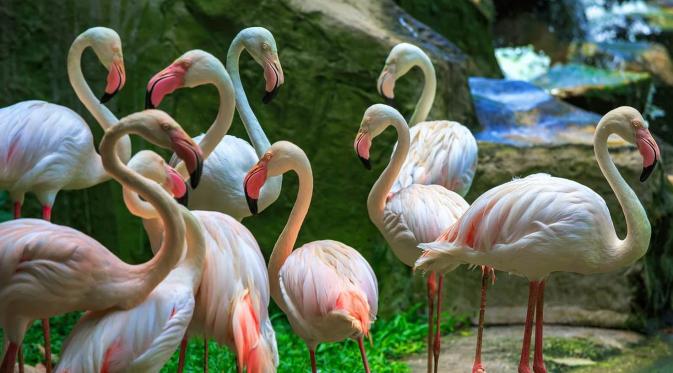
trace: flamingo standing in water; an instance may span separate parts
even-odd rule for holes
[[[261,189],[268,178],[292,171],[297,172],[299,183],[297,198],[286,225],[275,245],[268,264],[271,295],[280,308],[285,312],[294,330],[306,343],[310,352],[312,372],[316,373],[315,349],[319,343],[340,341],[346,338],[357,339],[365,369],[369,373],[369,369],[363,344],[363,336],[369,334],[370,326],[376,317],[378,306],[378,291],[376,277],[371,267],[358,251],[340,242],[328,240],[310,242],[293,251],[301,226],[309,208],[313,187],[312,170],[306,154],[294,144],[284,141],[280,141],[273,144],[256,165],[249,171],[244,180],[244,188],[250,209],[253,214],[257,212],[257,201]]]
[[[211,338],[228,347],[237,355],[237,365],[240,371],[246,368],[249,373],[262,373],[275,372],[278,361],[278,357],[275,334],[268,315],[269,295],[269,280],[263,255],[254,237],[247,228],[233,218],[219,212],[203,211],[192,211],[193,216],[204,228],[206,249],[201,280],[196,296],[196,304],[187,334],[204,336],[206,344]],[[124,197],[126,205],[133,214],[142,217],[154,251],[159,248],[164,230],[162,223],[153,212],[153,208],[139,198],[136,194],[124,188]],[[140,152],[129,162],[129,166],[141,174],[160,182],[167,188],[170,170],[159,156],[150,152]],[[182,344],[179,367],[183,368],[186,344]],[[204,371],[207,371],[208,353],[206,348],[204,356]]]
[[[444,120],[426,121],[429,112],[434,102],[437,81],[434,67],[429,57],[419,48],[409,43],[399,43],[391,50],[377,82],[378,93],[392,102],[394,95],[395,81],[408,73],[414,67],[420,68],[424,77],[424,84],[422,92],[410,121],[410,144],[408,154],[389,193],[393,195],[414,184],[431,185],[440,185],[464,197],[470,189],[477,165],[478,153],[477,143],[469,129],[457,122]],[[438,286],[433,272],[428,277],[429,320],[428,347],[428,372],[430,372],[432,356],[435,360],[434,369],[436,373],[440,347],[440,328],[441,289],[442,275],[439,276]],[[482,280],[482,293],[480,318],[483,318],[487,280],[490,270],[483,267]],[[432,340],[433,298],[435,293],[437,298],[437,331],[433,347]],[[481,340],[481,328],[477,338]],[[443,230],[449,226],[439,226]],[[403,209],[410,206],[399,206]]]
[[[229,115],[229,100],[224,76],[226,73],[220,61],[213,57],[209,63],[202,65],[198,70],[190,60],[190,51],[179,58],[168,67],[157,74],[150,80],[147,87],[146,107],[157,107],[166,95],[181,87],[194,87],[206,84],[216,85],[220,96],[219,113],[207,133],[194,138],[201,146],[206,154],[214,151],[205,163],[203,181],[198,189],[190,193],[189,208],[201,210],[218,211],[240,220],[250,215],[241,186],[244,175],[269,148],[270,144],[260,124],[252,111],[244,91],[239,73],[239,59],[243,49],[248,50],[255,61],[263,66],[266,83],[266,93],[262,101],[269,103],[285,80],[278,57],[276,44],[272,34],[266,29],[259,27],[251,27],[241,31],[232,42],[227,55],[227,69],[231,75],[235,89],[236,100],[235,104],[252,144],[233,136],[225,135],[231,123]],[[260,199],[260,208],[263,210],[276,200],[280,193],[282,177],[274,177],[263,190]],[[194,74],[199,74],[199,79],[191,78]],[[182,171],[178,165],[177,170]]]
[[[367,206],[370,219],[375,224],[390,246],[395,254],[402,262],[411,267],[422,252],[417,244],[435,240],[443,231],[457,220],[469,206],[460,195],[440,185],[411,184],[392,194],[391,189],[407,157],[410,146],[410,131],[404,119],[398,111],[387,105],[376,104],[366,110],[354,144],[356,153],[366,166],[370,168],[369,152],[373,139],[384,131],[388,126],[393,125],[398,133],[398,140],[389,163],[372,188],[367,201]],[[438,299],[437,306],[437,321],[436,332],[433,336],[433,298],[435,294],[441,292],[442,276],[439,277],[438,288],[434,284],[434,276],[430,276],[428,280],[429,325],[428,336],[428,370],[432,369],[433,363],[436,370],[438,364],[440,331],[440,304]]]
[[[112,146],[127,132],[140,134],[159,147],[171,148],[186,162],[188,170],[195,176],[201,168],[201,150],[167,114],[156,110],[142,112],[125,117],[116,125],[108,129],[100,148],[104,168],[119,182],[138,193],[156,208],[167,228],[164,244],[153,259],[141,265],[127,265],[92,238],[68,227],[52,224],[43,220],[19,219],[0,224],[0,286],[0,325],[9,344],[0,367],[0,373],[13,372],[17,352],[30,322],[77,310],[105,310],[113,307],[127,309],[139,304],[168,274],[180,259],[184,242],[184,224],[179,217],[178,205],[157,185],[130,171],[113,153]],[[191,180],[193,186],[197,185],[198,177]]]
[[[181,207],[180,212],[185,224],[187,254],[160,284],[138,306],[125,310],[112,310],[86,313],[78,322],[66,340],[56,372],[65,373],[111,372],[158,372],[169,359],[182,341],[193,314],[195,294],[201,280],[206,245],[202,227],[197,220],[186,208]],[[159,183],[176,197],[181,198],[187,191],[183,178],[156,154],[150,151],[142,151],[135,155],[128,163],[130,169]],[[159,220],[156,209],[144,201],[142,206],[130,211],[135,215]],[[147,170],[153,171],[145,176]]]
[[[36,195],[42,206],[42,218],[50,221],[55,198],[60,190],[85,189],[110,179],[102,165],[101,158],[96,152],[91,131],[87,124],[77,113],[66,107],[42,101],[32,100],[22,102],[0,109],[0,131],[4,134],[0,139],[0,189],[7,189],[13,205],[14,219],[20,218],[25,194],[30,191]],[[110,99],[124,86],[125,76],[121,40],[115,31],[107,28],[96,27],[87,30],[75,39],[68,54],[68,74],[72,86],[81,101],[104,129],[112,127],[118,120],[102,103]],[[106,87],[100,103],[87,84],[81,70],[80,60],[84,50],[88,47],[92,48],[103,65],[109,70]],[[51,358],[49,322],[46,318],[42,323],[45,340],[45,364],[47,372],[51,372]],[[131,145],[128,138],[124,138],[120,144],[120,151],[124,162],[128,161],[131,153]]]
[[[646,253],[650,242],[651,228],[647,215],[634,192],[622,177],[610,157],[607,147],[608,136],[615,133],[630,143],[635,143],[643,158],[643,172],[639,180],[646,181],[660,156],[659,148],[649,132],[647,123],[638,111],[630,107],[621,107],[606,113],[597,126],[594,138],[594,150],[599,166],[621,205],[627,225],[627,235],[622,241],[616,234],[608,207],[600,195],[585,186],[573,181],[544,174],[536,174],[509,182],[491,189],[478,198],[459,220],[434,242],[420,245],[425,251],[415,264],[417,269],[446,272],[463,263],[488,266],[528,278],[530,282],[528,304],[519,373],[528,373],[532,321],[535,317],[535,345],[533,369],[536,373],[546,372],[542,354],[544,285],[549,274],[560,271],[586,274],[610,272],[632,264]]]

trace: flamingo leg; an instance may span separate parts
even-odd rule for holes
[[[50,336],[50,330],[49,319],[42,319],[42,326],[44,338],[45,346],[44,344],[45,352],[45,365],[47,373],[51,373],[52,369],[51,357]]]
[[[315,354],[315,350],[311,349],[309,350],[310,354],[311,368],[312,373],[317,373],[316,359]]]
[[[51,221],[52,207],[47,205],[43,206],[42,207],[42,217],[44,220]]]
[[[21,210],[22,206],[21,202],[14,202],[13,207],[13,211],[14,219],[19,219],[21,216]]]
[[[6,351],[1,365],[0,366],[0,373],[13,373],[18,351],[18,346],[16,343],[10,342],[8,347]]]
[[[184,369],[185,361],[185,357],[187,346],[187,339],[188,338],[184,337],[181,342],[180,347],[179,357],[177,371],[178,373],[182,373]]]
[[[18,351],[18,359],[19,373],[24,373],[24,358],[23,353],[22,346],[19,346]]]
[[[529,295],[527,311],[521,355],[518,371],[520,373],[530,373],[529,363],[530,353],[530,344],[532,329],[532,322],[534,315],[536,301],[537,297],[538,283],[537,281],[531,281],[529,284]]]
[[[364,367],[366,373],[371,373],[368,362],[366,355],[366,352],[364,347],[363,340],[362,336],[360,336],[357,341],[358,341],[358,344],[360,351]]]
[[[434,362],[434,373],[438,373],[438,364],[440,351],[441,325],[440,319],[441,313],[441,295],[443,280],[443,273],[438,275],[437,296],[436,326],[435,337],[433,346]]]
[[[204,369],[204,373],[207,373],[208,371],[208,358],[209,352],[208,347],[209,349],[208,343],[208,339],[204,337],[204,366],[203,364]]]
[[[481,294],[480,305],[479,320],[477,336],[477,342],[474,362],[472,372],[475,373],[483,373],[486,371],[482,364],[481,359],[482,346],[484,323],[485,312],[486,302],[486,292],[488,284],[488,280],[491,269],[483,265],[482,270]]]
[[[431,272],[428,276],[427,283],[428,312],[428,328],[427,345],[428,349],[427,354],[427,372],[432,373],[432,369],[434,357],[433,348],[433,329],[434,307],[434,295],[436,291],[435,273]]]
[[[544,364],[543,355],[543,318],[544,296],[544,289],[545,283],[544,281],[540,281],[538,286],[536,312],[535,319],[536,323],[535,332],[535,344],[533,368],[535,373],[546,373],[547,371]]]

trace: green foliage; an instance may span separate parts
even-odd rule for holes
[[[417,305],[388,319],[379,319],[375,322],[371,332],[373,344],[364,343],[372,372],[405,372],[409,370],[405,363],[396,361],[405,356],[423,351],[427,334],[427,319],[418,316],[421,306]],[[294,334],[285,316],[276,309],[271,317],[276,334],[280,358],[279,372],[290,372],[311,371],[308,351],[303,341]],[[354,372],[362,370],[362,363],[357,345],[352,339],[338,343],[320,344],[316,352],[317,363],[321,372]],[[80,312],[51,318],[52,344],[52,353],[57,357],[60,353],[63,341],[78,319]],[[226,348],[218,346],[215,342],[209,341],[209,368],[216,372],[228,372],[235,371],[235,355]],[[35,365],[42,357],[41,348],[43,341],[40,323],[36,322],[29,330],[25,339],[24,347],[26,362],[30,365]],[[199,371],[203,363],[203,339],[193,339],[189,341],[186,359],[186,367],[190,367],[189,371]],[[442,313],[442,332],[446,334],[455,332],[468,323],[467,317]],[[161,372],[176,372],[178,360],[177,350]]]

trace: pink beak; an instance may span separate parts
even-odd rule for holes
[[[175,198],[181,198],[187,193],[187,188],[184,181],[181,176],[173,167],[166,165],[166,170],[170,187],[172,193]]]
[[[279,88],[284,82],[284,74],[281,66],[278,60],[274,57],[273,59],[265,59],[264,64],[265,92],[266,92],[262,100],[266,104],[270,102],[277,94]]]
[[[182,64],[174,63],[151,78],[147,85],[146,92],[145,108],[148,109],[158,107],[165,96],[173,92],[184,85],[184,77],[186,73],[186,69]]]
[[[359,132],[354,142],[354,146],[357,155],[362,162],[366,169],[371,170],[370,155],[370,150],[372,142],[371,136],[367,133]]]
[[[637,147],[643,159],[643,170],[640,177],[640,181],[643,182],[650,176],[660,156],[660,151],[656,142],[648,129],[642,127],[636,128],[636,135],[635,133]]]
[[[262,188],[267,178],[268,170],[267,165],[268,161],[262,159],[248,172],[244,179],[244,190],[249,208],[252,214],[257,214],[258,211],[257,202],[259,198],[261,188]]]
[[[385,68],[379,77],[378,82],[378,90],[380,95],[389,100],[394,100],[394,94],[395,82],[394,75]]]
[[[203,156],[201,148],[183,131],[174,130],[171,135],[171,139],[173,144],[173,149],[177,156],[184,161],[187,169],[190,175],[190,184],[194,190],[198,185],[201,177],[203,166]]]
[[[120,61],[115,61],[110,65],[108,74],[106,82],[106,86],[104,94],[100,99],[100,103],[104,103],[108,101],[118,92],[122,89],[125,84],[126,79],[124,66],[123,61],[119,60]]]

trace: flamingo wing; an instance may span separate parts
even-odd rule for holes
[[[476,140],[469,129],[456,122],[448,121],[430,121],[417,124],[410,129],[410,147],[408,156],[391,191],[395,193],[413,184],[432,185],[440,185],[463,196],[469,191],[477,165],[478,151]]]

